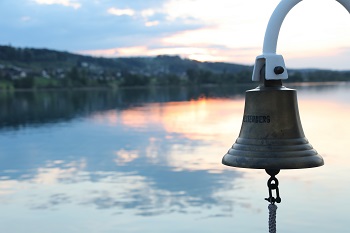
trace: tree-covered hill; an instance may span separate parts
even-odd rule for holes
[[[244,65],[220,62],[200,62],[175,56],[161,55],[154,57],[105,58],[80,55],[71,53],[46,49],[20,48],[9,46],[0,46],[0,89],[31,88],[51,88],[94,87],[101,86],[112,87],[135,86],[162,85],[191,85],[214,84],[218,85],[227,84],[245,83],[250,82],[251,74],[253,67]],[[309,70],[289,70],[290,76],[289,81],[345,81],[350,80],[350,72],[343,71]]]

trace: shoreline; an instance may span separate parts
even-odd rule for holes
[[[159,85],[149,86],[133,86],[111,87],[106,86],[86,87],[74,87],[66,88],[68,87],[56,88],[22,88],[4,89],[0,89],[0,93],[19,92],[26,92],[49,91],[79,91],[102,90],[118,90],[143,89],[156,88],[154,89],[163,88],[171,88],[194,87],[218,87],[241,86],[250,86],[254,84],[258,85],[258,82],[253,82],[249,83],[225,84],[214,84],[192,85],[169,85],[163,86]],[[286,86],[317,86],[330,85],[345,84],[350,83],[350,79],[349,81],[329,81],[321,82],[323,81],[315,82],[284,82],[283,85]]]

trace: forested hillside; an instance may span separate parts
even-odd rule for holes
[[[0,46],[0,89],[32,88],[31,89],[49,88],[104,87],[150,86],[187,85],[201,85],[205,84],[226,85],[251,82],[251,74],[253,67],[237,64],[218,62],[200,62],[187,59],[183,59],[178,56],[173,56],[161,55],[154,57],[105,58],[79,55],[70,53],[45,49],[19,48],[8,46]],[[298,82],[307,81],[346,81],[350,80],[350,71],[306,70],[289,70],[290,81]]]

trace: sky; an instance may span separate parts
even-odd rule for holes
[[[256,56],[262,54],[263,39],[269,18],[280,0],[119,0],[0,0],[0,44],[18,47],[43,48],[88,55],[108,57],[150,56],[163,55],[178,55],[182,57],[202,61],[219,61],[251,65],[254,64]],[[349,14],[345,8],[334,0],[304,0],[293,8],[287,16],[282,25],[277,46],[277,53],[283,55],[287,68],[321,68],[337,70],[350,70],[350,19]]]

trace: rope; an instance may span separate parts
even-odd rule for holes
[[[269,233],[276,233],[276,214],[277,206],[274,204],[269,204],[268,208],[269,210]]]

